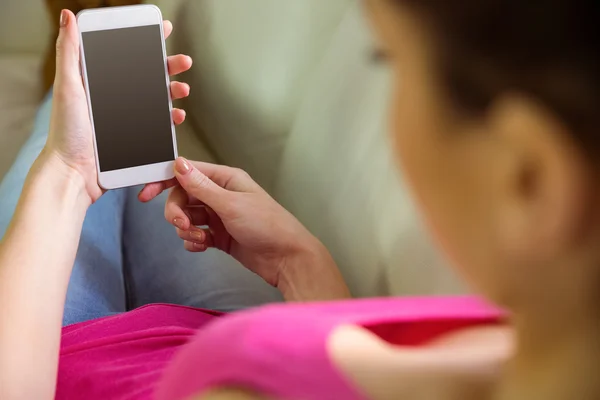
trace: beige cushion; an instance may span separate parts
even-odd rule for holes
[[[190,119],[203,135],[221,161],[245,168],[268,189],[275,178],[282,151],[307,84],[318,61],[323,57],[332,36],[351,0],[300,0],[296,1],[266,0],[194,0],[184,3],[177,24],[176,41],[195,58],[194,71],[185,78],[192,83],[192,94],[188,108]]]
[[[41,99],[41,95],[39,87],[39,64],[40,60],[39,56],[23,55],[0,55],[0,180],[10,167],[16,156],[19,149],[29,136],[33,125],[33,120]]]
[[[48,43],[49,22],[46,12],[45,0],[1,0],[0,9],[0,52],[33,53],[41,54],[46,50]]]
[[[157,5],[161,10],[164,19],[168,19],[176,25],[177,25],[176,21],[179,13],[179,9],[184,2],[189,0],[146,0],[145,3]],[[177,26],[174,27],[177,29]]]
[[[34,53],[39,54],[44,53],[49,45],[50,20],[47,12],[46,4],[46,0],[2,0],[0,7],[0,52],[27,53]],[[185,0],[148,0],[148,3],[152,3],[158,5],[161,9],[165,18],[173,20],[176,16],[179,6]]]
[[[40,87],[40,69],[41,59],[49,44],[49,23],[44,0],[2,0],[0,16],[0,180],[10,167],[19,149],[30,135],[34,117],[37,111],[42,95]],[[177,129],[179,149],[180,153],[190,158],[211,161],[215,160],[202,143],[190,124],[186,123]],[[150,2],[159,5],[165,18],[175,20],[178,8],[184,0],[155,0]]]
[[[177,134],[179,154],[193,160],[199,160],[209,162],[215,162],[216,160],[203,141],[201,137],[196,131],[189,117],[187,121],[176,129]],[[164,19],[170,20],[174,25],[174,33],[181,29],[180,25],[181,7],[187,0],[148,0],[146,3],[157,5],[161,10]],[[181,50],[177,42],[178,36],[175,34],[167,40],[167,45],[169,54],[173,54]],[[176,107],[186,108],[189,103],[175,102]],[[185,80],[185,77],[174,77],[173,80]]]
[[[361,296],[422,293],[446,293],[460,290],[452,274],[447,270],[423,233],[407,191],[397,174],[386,133],[386,125],[390,82],[386,69],[370,64],[369,55],[373,48],[371,36],[362,17],[360,5],[356,5],[349,11],[332,41],[315,77],[310,83],[286,149],[276,191],[277,198],[323,240],[336,259],[354,294]]]
[[[195,160],[209,162],[216,162],[215,158],[201,139],[188,120],[176,128],[179,155],[187,158],[191,160]]]

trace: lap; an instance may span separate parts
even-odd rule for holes
[[[63,324],[70,324],[125,311],[125,295],[122,272],[121,225],[125,201],[124,192],[114,192],[106,195],[89,209],[84,222],[79,246],[66,298]],[[50,93],[42,104],[37,114],[32,134],[20,151],[14,163],[0,185],[0,237],[3,237],[13,216],[29,170],[45,146],[49,128],[52,108],[52,97]]]
[[[174,229],[164,218],[165,193],[150,204],[140,204],[133,192],[128,198],[123,230],[125,273],[131,305],[135,307],[150,303],[169,303],[221,311],[232,311],[283,300],[278,290],[272,287],[259,277],[243,267],[230,256],[217,250],[212,249],[204,253],[190,253],[185,250],[182,241],[177,235]]]
[[[108,193],[89,209],[84,223],[79,247],[67,295],[64,323],[70,324],[126,311],[131,308],[151,303],[162,302],[225,311],[230,311],[282,300],[281,295],[256,275],[245,269],[229,256],[213,249],[201,255],[187,252],[174,230],[162,217],[166,195],[149,204],[142,204],[137,200],[136,189],[131,188]],[[0,185],[0,238],[4,235],[18,202],[28,171],[45,145],[50,122],[52,103],[50,94],[39,109],[32,135],[20,152],[14,164]]]
[[[122,240],[122,228],[126,197],[127,193],[124,189],[107,193],[88,209],[83,226],[78,249],[66,297],[63,325],[67,325],[99,318],[127,311],[125,284],[123,273]]]

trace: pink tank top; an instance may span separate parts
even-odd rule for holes
[[[329,359],[326,350],[327,339],[335,327],[346,324],[362,326],[389,342],[406,346],[419,346],[440,335],[459,329],[477,325],[498,323],[504,316],[500,311],[473,297],[450,298],[379,299],[308,305],[294,304],[269,306],[225,316],[213,312],[169,305],[152,305],[124,314],[64,328],[56,398],[184,400],[207,389],[222,386],[244,387],[277,398],[314,400],[328,398],[351,399],[366,399],[359,389],[338,372]]]

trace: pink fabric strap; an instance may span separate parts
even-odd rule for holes
[[[223,386],[239,386],[249,388],[278,398],[312,400],[329,398],[350,399],[365,399],[366,397],[337,371],[330,361],[326,349],[327,339],[334,328],[343,324],[356,324],[376,331],[385,332],[391,338],[402,341],[404,336],[412,345],[424,341],[445,329],[461,326],[498,322],[503,316],[498,310],[475,298],[470,297],[448,298],[379,299],[322,304],[270,306],[230,316],[205,327],[192,342],[185,346],[168,367],[156,393],[157,400],[186,399],[208,388]]]

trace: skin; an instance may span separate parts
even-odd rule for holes
[[[0,245],[0,368],[0,399],[53,399],[55,390],[62,319],[66,292],[87,208],[103,194],[97,183],[91,128],[84,90],[79,72],[79,39],[74,15],[68,11],[63,16],[57,47],[57,68],[51,124],[47,144],[30,171],[13,219]],[[170,73],[175,75],[191,68],[191,59],[186,56],[171,56],[168,61]],[[182,83],[172,83],[171,90],[173,98],[181,98],[189,95],[189,85]],[[174,110],[173,118],[178,125],[186,118],[184,110]],[[167,20],[164,24],[166,37],[172,32],[172,25]]]
[[[595,375],[600,353],[598,279],[600,222],[594,209],[597,199],[595,172],[572,139],[570,129],[546,107],[522,92],[506,92],[494,99],[486,113],[478,117],[465,117],[449,100],[436,78],[435,38],[429,35],[426,21],[410,10],[391,6],[389,0],[369,0],[368,8],[383,50],[395,75],[392,137],[395,150],[423,214],[439,245],[475,289],[511,312],[510,324],[457,330],[416,349],[390,345],[357,326],[341,326],[333,332],[326,345],[333,363],[361,391],[373,399],[547,400],[600,398],[600,385]],[[56,101],[48,145],[31,171],[14,220],[0,250],[0,354],[11,356],[0,358],[0,398],[51,398],[54,392],[62,308],[85,211],[102,193],[97,185],[85,95],[78,75],[75,27],[63,28],[59,41]],[[176,180],[148,185],[139,195],[144,202],[173,187],[165,213],[190,251],[203,251],[212,246],[227,252],[282,291],[289,301],[348,297],[348,292],[334,263],[324,247],[244,173],[235,169],[179,159],[176,163]],[[261,394],[233,388],[217,388],[195,396],[199,399],[265,399]],[[171,68],[182,71],[188,59]],[[315,286],[315,273],[322,279]]]
[[[597,203],[596,172],[574,141],[568,127],[551,111],[525,93],[507,92],[497,97],[484,115],[476,118],[461,115],[450,101],[436,79],[435,38],[429,35],[426,21],[411,10],[393,6],[386,0],[371,0],[369,6],[380,42],[397,77],[392,118],[395,148],[424,216],[440,246],[474,288],[512,313],[512,326],[504,328],[508,334],[499,334],[495,340],[514,340],[517,344],[511,358],[490,386],[489,396],[498,399],[592,399],[600,397],[600,389],[592,372],[598,360],[598,268],[600,256],[597,244],[600,226],[594,207]]]
[[[168,188],[173,187],[168,198],[165,209],[165,218],[173,223],[187,250],[193,252],[203,252],[213,247],[232,255],[244,266],[260,276],[267,282],[279,289],[287,301],[323,301],[350,298],[350,293],[333,259],[327,250],[301,223],[274,200],[242,170],[229,167],[199,162],[193,162],[180,158],[175,163],[175,180],[146,186],[139,196],[142,201],[149,201]]]
[[[396,77],[391,117],[394,148],[422,212],[439,246],[476,290],[511,312],[511,324],[462,330],[444,336],[424,348],[408,349],[387,344],[365,330],[352,326],[339,327],[331,336],[328,345],[330,356],[341,372],[372,399],[478,399],[511,400],[600,399],[600,385],[595,373],[600,354],[598,279],[600,225],[594,207],[597,203],[596,172],[573,141],[569,128],[549,109],[525,93],[508,92],[498,96],[483,117],[466,117],[453,105],[436,78],[435,39],[427,28],[427,22],[413,11],[392,5],[386,0],[369,0],[367,7],[382,48]],[[259,394],[230,389],[203,394],[196,398],[216,400],[235,397],[247,400],[261,398]]]
[[[61,13],[60,31],[56,47],[57,57],[53,107],[49,135],[44,149],[30,170],[13,219],[0,245],[0,392],[0,399],[53,399],[55,393],[62,319],[67,288],[80,238],[82,226],[88,207],[104,194],[98,183],[91,126],[85,92],[79,71],[79,39],[75,16],[67,9]],[[180,231],[190,251],[204,251],[209,246],[215,246],[231,254],[274,286],[278,287],[289,301],[320,300],[349,297],[349,292],[333,260],[323,245],[244,173],[232,168],[200,163],[191,163],[180,158],[177,162],[176,180],[150,185],[140,193],[140,200],[148,201],[167,188],[174,187],[167,205],[166,216],[180,227]],[[187,55],[169,56],[168,65],[170,76],[190,70],[193,61]],[[186,83],[171,82],[172,99],[180,99],[189,96],[190,88]],[[186,113],[180,109],[173,109],[173,121],[178,125],[185,121]],[[204,231],[193,226],[207,221],[213,230]],[[165,37],[169,36],[174,28],[169,21],[164,22]],[[190,193],[210,206],[200,210]],[[190,230],[201,236],[195,243],[191,242]],[[315,274],[322,277],[322,283],[315,285],[312,281]]]

